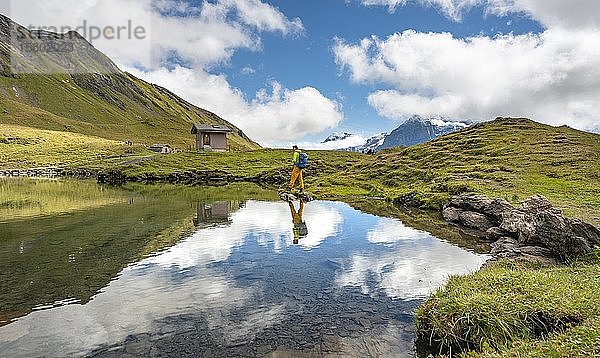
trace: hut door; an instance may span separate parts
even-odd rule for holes
[[[210,146],[211,144],[211,140],[210,135],[209,133],[205,133],[203,136],[203,144],[206,146]]]

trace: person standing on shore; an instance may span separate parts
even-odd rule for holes
[[[293,157],[293,168],[290,181],[290,190],[293,190],[297,180],[299,184],[300,192],[304,191],[303,173],[303,169],[307,166],[308,156],[300,151],[297,145],[294,145],[293,148],[294,152]]]

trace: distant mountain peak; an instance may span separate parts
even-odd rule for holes
[[[340,141],[348,138],[352,136],[354,136],[355,135],[350,133],[344,132],[334,132],[323,141],[322,143],[326,143],[336,141]]]
[[[418,115],[413,115],[406,121],[388,135],[386,137],[382,145],[377,149],[382,149],[400,146],[410,146],[427,142],[440,136],[468,127],[470,123],[452,120],[441,116],[425,118]]]
[[[423,117],[419,115],[413,115],[404,123],[426,123],[424,124],[430,123],[437,126],[441,127],[446,126],[454,126],[465,127],[469,126],[472,122],[461,120],[462,121],[453,120],[449,118],[441,116]]]

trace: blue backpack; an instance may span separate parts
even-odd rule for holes
[[[299,160],[296,166],[301,169],[303,169],[307,167],[308,165],[308,154],[301,152],[299,155]]]

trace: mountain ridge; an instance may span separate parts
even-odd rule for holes
[[[399,146],[403,146],[407,147],[427,142],[443,135],[451,133],[469,126],[468,124],[462,122],[450,121],[441,117],[425,118],[415,115],[387,135],[383,143],[377,150],[386,149]]]
[[[416,115],[414,115],[390,133],[381,133],[370,137],[366,139],[365,144],[338,149],[345,151],[364,153],[375,153],[383,149],[402,146],[406,147],[427,142],[432,140],[442,135],[466,128],[472,124],[471,122],[452,121],[441,117],[424,118]],[[355,135],[355,134],[344,132],[334,132],[321,143],[326,143],[344,140]]]

